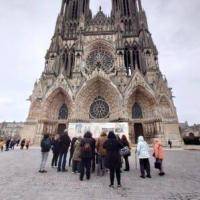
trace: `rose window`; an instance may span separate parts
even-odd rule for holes
[[[103,48],[99,47],[91,52],[87,58],[86,61],[87,66],[90,71],[92,71],[96,69],[97,68],[98,70],[101,69],[107,72],[112,71],[113,66],[114,64],[114,60],[112,54],[107,51],[106,52]]]
[[[109,116],[109,106],[106,102],[105,99],[99,96],[100,97],[95,98],[94,102],[91,104],[90,111],[90,118],[95,119],[99,119],[108,118]]]

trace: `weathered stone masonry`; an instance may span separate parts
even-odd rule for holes
[[[28,117],[23,130],[21,134],[32,139],[36,142],[40,141],[41,136],[44,131],[53,134],[60,132],[71,122],[128,122],[130,139],[134,144],[137,139],[138,135],[144,135],[149,142],[153,137],[158,136],[165,142],[170,138],[177,145],[181,145],[178,120],[175,107],[173,101],[171,88],[168,87],[167,81],[162,74],[159,68],[158,59],[158,52],[150,34],[145,13],[142,7],[141,0],[112,0],[112,11],[109,17],[104,14],[100,8],[98,13],[93,17],[89,5],[89,0],[63,0],[60,13],[59,13],[54,34],[48,51],[45,58],[45,68],[39,80],[35,83],[33,92],[30,98],[31,105]]]

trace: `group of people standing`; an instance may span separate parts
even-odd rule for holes
[[[0,149],[3,153],[4,149],[5,146],[5,151],[14,150],[15,146],[19,146],[20,144],[20,149],[24,149],[25,146],[28,151],[30,144],[30,140],[23,139],[21,140],[22,139],[17,139],[9,137],[6,139],[0,138]]]
[[[131,148],[128,140],[124,134],[121,138],[112,131],[107,134],[103,132],[98,139],[94,139],[89,131],[85,133],[83,138],[81,137],[70,139],[70,138],[66,129],[63,134],[54,136],[52,140],[48,134],[44,134],[41,144],[42,159],[39,171],[41,173],[46,173],[45,166],[51,149],[53,153],[53,157],[51,162],[51,166],[56,168],[58,172],[64,172],[68,171],[66,168],[68,150],[70,154],[69,159],[69,166],[72,166],[72,173],[80,173],[79,179],[83,182],[85,175],[87,180],[89,180],[91,176],[91,172],[97,171],[97,176],[104,176],[109,169],[110,173],[110,187],[114,187],[114,181],[116,176],[117,182],[117,186],[121,188],[121,175],[122,171],[123,161],[124,159],[125,166],[124,171],[130,171],[129,156],[131,156]],[[138,156],[140,164],[141,174],[141,179],[146,177],[151,178],[150,168],[150,164],[149,160],[150,156],[148,144],[144,140],[144,139],[141,135],[138,139],[138,143],[136,152]],[[154,151],[155,161],[155,165],[160,171],[160,175],[164,175],[162,166],[163,154],[163,148],[159,140],[155,140]],[[144,175],[146,170],[146,176]]]

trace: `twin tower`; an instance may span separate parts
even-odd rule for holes
[[[112,0],[112,8],[110,16],[106,16],[100,8],[97,14],[93,16],[89,6],[90,0],[62,0],[61,9],[56,24],[55,32],[52,38],[51,44],[46,54],[44,70],[39,80],[35,83],[33,92],[30,98],[31,104],[28,117],[22,132],[22,136],[30,139],[37,143],[41,138],[43,133],[48,133],[52,135],[62,133],[64,129],[68,128],[70,123],[77,124],[75,132],[77,135],[81,133],[82,124],[95,122],[101,124],[108,122],[116,123],[123,122],[128,124],[129,129],[127,133],[132,143],[136,143],[138,136],[143,135],[150,143],[154,137],[160,137],[165,144],[169,138],[176,145],[181,145],[181,140],[179,130],[179,125],[176,110],[173,101],[173,97],[171,89],[168,84],[166,79],[160,71],[158,59],[158,52],[148,28],[147,19],[140,0]],[[118,128],[114,131],[119,131],[123,132],[123,128]]]
[[[90,3],[90,0],[62,0],[61,15],[65,15],[65,19],[68,20],[78,20],[83,14],[86,18],[90,18],[92,17],[92,13],[89,7]],[[115,17],[117,12],[121,17],[130,17],[130,18],[137,14],[139,9],[142,10],[141,0],[112,0],[112,16]]]
[[[139,30],[142,28],[144,28],[148,29],[145,14],[142,8],[141,0],[112,0],[112,6],[111,15],[109,19],[111,24],[115,26],[116,30],[119,25],[123,26],[126,32],[130,35],[137,35]],[[65,28],[64,26],[65,31],[61,30],[65,32],[65,36],[69,38],[73,36],[73,33],[76,33],[82,24],[83,22],[86,25],[92,21],[92,11],[91,11],[89,6],[90,4],[90,0],[62,0],[62,4],[60,14],[60,16],[65,24]]]

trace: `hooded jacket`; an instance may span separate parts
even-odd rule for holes
[[[145,140],[144,142],[144,138],[143,136],[139,136],[138,139],[137,152],[139,159],[143,159],[150,158],[149,149],[149,147],[147,143],[146,142]]]

